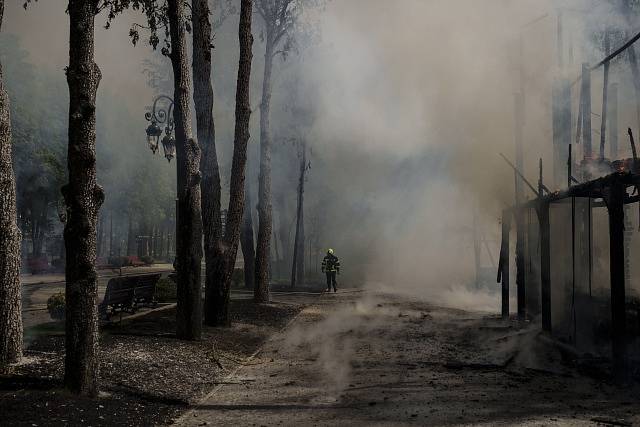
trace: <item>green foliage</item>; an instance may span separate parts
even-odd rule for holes
[[[11,113],[13,136],[13,156],[17,187],[18,215],[24,238],[30,238],[35,229],[46,235],[61,227],[57,210],[64,211],[60,190],[67,180],[66,160],[68,119],[68,91],[64,74],[60,71],[54,72],[35,67],[29,63],[28,53],[20,47],[20,40],[14,35],[2,33],[0,37],[0,58],[11,102]],[[99,94],[97,101],[97,165],[99,182],[104,187],[106,198],[102,210],[120,213],[122,222],[128,215],[141,224],[156,224],[175,214],[175,162],[169,164],[160,156],[152,156],[146,145],[144,130],[147,124],[142,111],[135,114],[123,107],[122,101],[107,94]]]
[[[156,298],[157,302],[162,303],[171,302],[175,302],[177,298],[177,287],[176,283],[169,279],[160,279],[156,286]]]
[[[66,307],[65,295],[62,291],[53,295],[48,298],[47,303],[47,309],[52,319],[60,320],[65,318],[65,305]]]
[[[48,231],[53,227],[54,211],[60,197],[59,189],[67,178],[65,169],[68,95],[63,79],[41,70],[36,70],[27,60],[29,55],[20,47],[18,37],[3,33],[0,37],[0,56],[4,69],[4,74],[11,102],[11,112],[14,168],[17,184],[17,205],[21,226],[26,235],[37,225],[40,230]]]

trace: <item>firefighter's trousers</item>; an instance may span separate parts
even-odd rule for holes
[[[336,275],[336,271],[326,271],[327,285],[327,290],[331,290],[332,286],[335,292],[337,289]]]

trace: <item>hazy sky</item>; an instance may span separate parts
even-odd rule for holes
[[[22,7],[22,1],[12,0],[6,3],[3,31],[19,35],[22,47],[30,52],[29,61],[37,66],[59,70],[60,78],[64,80],[64,67],[68,65],[68,31],[69,19],[65,12],[66,0],[40,0],[30,5],[26,11]],[[96,63],[101,67],[102,79],[99,89],[120,97],[126,107],[141,110],[140,100],[150,97],[140,63],[140,59],[150,55],[150,47],[143,42],[137,47],[132,46],[128,36],[129,29],[135,15],[128,14],[119,18],[108,31],[103,28],[105,20],[102,16],[96,18]]]

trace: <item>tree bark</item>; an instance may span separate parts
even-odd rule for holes
[[[299,235],[298,240],[298,254],[296,271],[297,269],[297,282],[304,285],[305,279],[305,239],[304,216],[304,186],[307,168],[306,151],[306,143],[303,141],[303,151],[300,168],[301,177],[300,178],[299,199],[298,216],[298,231]]]
[[[114,254],[113,239],[113,232],[114,234],[113,225],[113,209],[110,213],[110,217],[109,236],[109,256],[113,256]]]
[[[97,257],[99,258],[103,256],[104,236],[105,232],[104,227],[105,229],[105,220],[104,215],[99,215],[97,235],[97,249],[96,247]]]
[[[254,235],[252,213],[252,205],[250,192],[248,188],[245,188],[245,203],[243,215],[243,221],[241,229],[241,247],[243,255],[244,265],[244,273],[245,287],[253,290],[255,281],[255,258]]]
[[[231,173],[229,205],[226,218],[225,231],[222,245],[224,252],[220,266],[221,286],[217,287],[215,297],[213,301],[216,315],[215,324],[219,326],[230,326],[229,305],[229,297],[232,276],[239,243],[241,222],[243,217],[245,196],[245,178],[247,155],[247,148],[249,137],[249,125],[251,112],[250,105],[250,83],[253,37],[251,33],[252,5],[252,0],[241,0],[241,8],[239,26],[239,40],[240,50],[236,97],[234,148]]]
[[[296,222],[292,265],[291,286],[293,289],[297,283],[304,283],[304,219],[303,214],[304,192],[304,184],[306,168],[306,147],[303,146],[303,151],[300,166],[300,170],[299,181],[297,189],[297,199]]]
[[[17,226],[15,178],[12,165],[11,126],[9,100],[4,84],[1,63],[0,65],[0,367],[18,361],[22,355],[23,333],[21,306],[21,292],[19,272],[20,268],[20,253],[21,233]],[[0,0],[0,29],[2,25],[4,7],[4,0]]]
[[[178,338],[188,340],[197,340],[201,339],[202,325],[201,262],[202,254],[202,227],[200,181],[200,148],[192,136],[190,104],[191,79],[188,66],[185,13],[184,1],[179,0],[168,0],[168,13],[171,42],[171,59],[174,76],[174,115],[177,161],[178,222],[176,232],[177,264],[177,317],[176,334]]]
[[[127,248],[126,255],[131,256],[135,255],[136,251],[135,247],[136,243],[136,241],[134,233],[133,222],[131,213],[129,213],[128,216],[128,223],[127,244]]]
[[[271,176],[271,149],[269,115],[272,90],[271,81],[274,54],[275,36],[272,26],[267,23],[267,31],[265,55],[260,123],[260,165],[259,188],[259,227],[256,248],[256,258],[254,296],[255,302],[264,303],[269,301],[269,279],[270,245],[272,230]]]
[[[98,351],[97,275],[95,267],[96,255],[96,226],[99,209],[104,199],[103,189],[96,183],[96,152],[95,148],[96,94],[101,77],[100,71],[94,60],[94,19],[97,9],[97,0],[70,0],[68,7],[70,22],[69,63],[66,73],[70,96],[68,142],[68,157],[67,161],[69,181],[62,189],[67,211],[67,219],[64,230],[66,253],[66,292],[65,387],[73,393],[94,396],[98,390],[98,372],[99,368]]]
[[[215,324],[215,317],[213,300],[216,287],[220,286],[220,279],[217,275],[220,270],[217,265],[222,258],[221,245],[222,232],[221,213],[221,190],[220,175],[215,142],[215,128],[213,116],[213,108],[214,96],[211,81],[212,66],[211,43],[211,24],[209,18],[210,13],[207,0],[192,0],[193,54],[194,98],[196,114],[197,135],[202,151],[200,167],[202,174],[202,220],[204,235],[204,251],[206,263],[205,274],[205,300],[204,311],[205,323],[209,325]]]
[[[289,234],[289,220],[286,216],[286,205],[283,192],[276,193],[275,201],[277,205],[277,210],[279,214],[279,226],[276,234],[280,244],[280,256],[276,258],[281,261],[282,269],[284,269],[287,262],[291,257],[291,251]],[[282,277],[286,276],[287,272],[281,269],[280,273]]]

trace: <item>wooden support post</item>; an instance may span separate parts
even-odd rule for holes
[[[481,241],[480,237],[478,215],[476,207],[473,207],[473,230],[474,250],[475,272],[475,287],[480,288],[482,280],[481,273]]]
[[[608,101],[609,117],[608,136],[610,151],[610,156],[611,160],[617,160],[619,155],[618,150],[618,84],[612,83],[609,88],[609,97]]]
[[[625,300],[625,275],[624,226],[624,198],[627,188],[621,183],[615,180],[611,186],[608,201],[610,252],[611,311],[612,354],[614,365],[614,375],[617,380],[624,380],[626,368],[626,323]]]
[[[502,284],[502,319],[509,319],[509,275],[510,271],[509,258],[509,246],[511,222],[511,210],[505,209],[502,213],[502,234],[500,255],[497,280]]]
[[[517,173],[515,173],[515,207],[516,237],[516,276],[517,298],[517,314],[519,320],[525,320],[526,312],[525,277],[524,246],[525,231],[524,228],[524,219],[521,206],[524,199],[523,188],[523,183]],[[524,171],[523,148],[523,134],[525,118],[524,108],[525,108],[523,91],[520,93],[516,93],[514,97],[515,125],[515,153],[516,167],[521,173]]]
[[[551,295],[550,272],[550,207],[549,202],[541,201],[538,208],[538,213],[540,230],[539,234],[540,238],[540,256],[541,284],[541,303],[542,325],[543,330],[550,333],[552,331],[551,314]]]
[[[605,159],[606,128],[607,124],[608,102],[609,78],[609,73],[610,63],[606,62],[604,65],[603,88],[601,116],[600,145],[600,159]],[[610,33],[607,29],[605,32],[605,50],[607,57],[610,53]]]
[[[566,162],[568,155],[568,148],[571,142],[571,126],[572,120],[571,97],[571,82],[567,79],[562,78],[555,81],[553,85],[552,96],[552,115],[553,135],[553,182],[555,188],[562,188],[567,180]]]
[[[524,219],[522,209],[517,209],[515,213],[516,221],[516,276],[517,298],[517,314],[518,320],[523,321],[526,319],[526,294],[525,271],[525,259],[524,252],[525,238]]]
[[[582,68],[581,102],[582,124],[582,141],[584,145],[583,151],[585,159],[592,159],[592,152],[591,105],[591,71],[588,63],[583,63]]]

